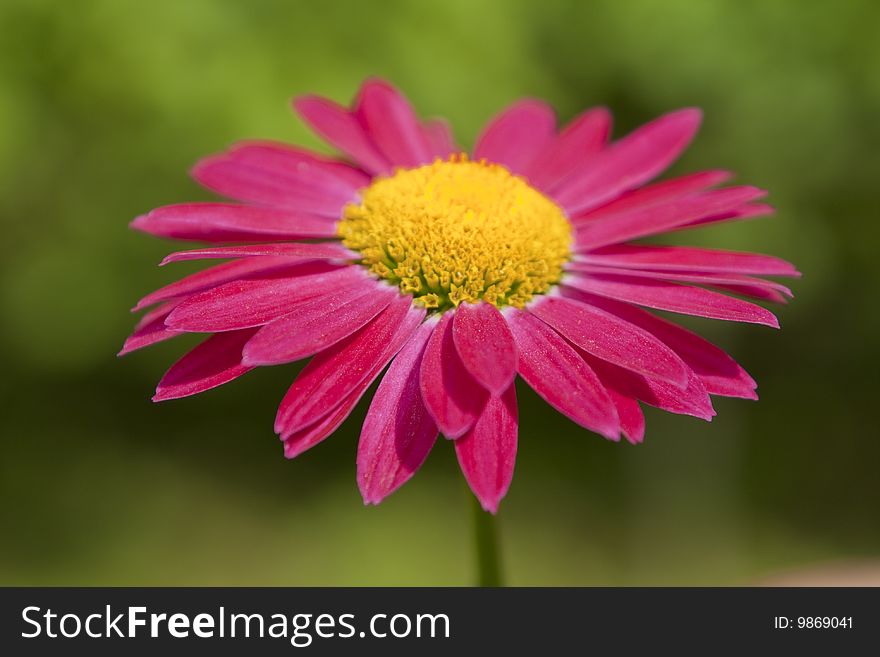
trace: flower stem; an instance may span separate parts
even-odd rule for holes
[[[477,585],[481,587],[496,587],[503,586],[500,561],[496,516],[483,510],[478,500],[468,491],[468,496],[472,501],[475,546],[477,565]]]

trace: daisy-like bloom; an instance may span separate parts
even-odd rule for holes
[[[518,101],[489,122],[469,157],[456,146],[446,122],[419,119],[406,99],[386,81],[368,80],[349,109],[317,96],[298,97],[292,105],[306,123],[346,157],[336,160],[277,142],[244,142],[198,163],[192,174],[198,182],[235,203],[192,203],[162,207],[134,220],[132,227],[159,236],[220,245],[170,254],[161,264],[198,259],[228,259],[143,297],[135,310],[150,308],[124,346],[121,354],[189,332],[209,334],[161,378],[154,401],[190,396],[231,381],[258,366],[277,365],[311,357],[282,400],[274,424],[289,459],[330,436],[384,370],[362,428],[357,457],[357,479],[365,503],[377,503],[406,482],[423,463],[440,433],[452,441],[464,476],[484,508],[494,513],[511,483],[517,447],[517,406],[514,383],[517,374],[554,408],[578,424],[611,440],[643,441],[645,426],[640,403],[709,420],[714,414],[710,395],[756,399],[755,382],[729,355],[697,335],[642,308],[779,327],[773,313],[743,298],[782,302],[790,290],[762,277],[798,275],[792,264],[767,255],[635,242],[662,233],[768,214],[762,190],[749,186],[718,187],[730,174],[715,169],[647,185],[678,157],[699,128],[700,110],[686,109],[668,114],[609,144],[611,117],[604,108],[588,110],[558,132],[552,108],[537,100]]]

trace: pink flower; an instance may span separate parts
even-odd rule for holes
[[[773,313],[740,297],[782,302],[790,290],[763,277],[799,275],[790,263],[765,255],[633,242],[662,233],[768,214],[772,208],[757,201],[765,192],[749,185],[717,188],[730,174],[714,169],[647,185],[677,158],[697,132],[701,111],[689,108],[668,114],[609,144],[611,116],[604,108],[589,110],[558,132],[552,108],[537,100],[518,101],[495,117],[479,137],[471,159],[459,151],[445,122],[419,119],[406,99],[387,82],[372,79],[363,85],[351,110],[314,95],[294,100],[295,111],[348,159],[332,159],[276,142],[246,142],[199,162],[192,173],[199,183],[237,203],[192,203],[162,207],[134,220],[133,227],[158,236],[215,243],[246,243],[173,253],[162,262],[219,258],[229,260],[159,289],[140,301],[135,310],[151,307],[123,348],[122,354],[190,331],[211,336],[173,365],[157,386],[156,402],[195,394],[231,381],[256,367],[312,358],[283,398],[274,424],[289,459],[330,436],[384,370],[361,431],[356,475],[365,503],[377,503],[406,482],[424,461],[440,433],[452,440],[465,478],[485,509],[494,512],[511,483],[517,447],[517,409],[514,381],[517,374],[554,408],[585,428],[612,440],[643,441],[645,425],[639,402],[708,420],[714,415],[710,395],[756,399],[755,382],[730,356],[695,334],[641,308],[779,327]]]

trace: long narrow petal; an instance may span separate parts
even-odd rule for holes
[[[591,305],[565,298],[545,297],[530,305],[528,310],[574,344],[592,355],[630,370],[667,381],[676,386],[685,386],[688,378],[688,369],[684,362],[667,346],[648,332],[612,314]]]
[[[420,369],[420,385],[424,404],[445,437],[452,439],[459,438],[475,423],[486,400],[487,392],[469,373],[461,361],[454,344],[452,314],[444,313],[435,326],[427,345]]]
[[[645,433],[645,420],[644,415],[638,402],[635,398],[625,395],[613,388],[606,388],[607,391],[615,406],[620,423],[620,429],[625,438],[632,444],[638,444],[643,442]]]
[[[280,404],[275,424],[275,432],[286,438],[316,422],[332,412],[338,404],[362,384],[375,378],[413,333],[423,319],[425,311],[411,306],[410,298],[399,296],[368,324],[348,338],[315,356],[298,376]]]
[[[691,108],[667,114],[639,128],[584,164],[582,169],[569,176],[554,194],[555,198],[572,216],[596,207],[657,176],[675,160],[690,142],[700,125],[701,111]]]
[[[357,480],[365,504],[377,504],[409,480],[425,461],[438,436],[438,428],[423,404],[419,383],[419,372],[426,343],[433,329],[427,322],[420,327],[390,365],[373,398],[361,431],[357,460]]]
[[[738,284],[713,284],[711,287],[718,290],[730,292],[762,301],[786,304],[793,295],[789,289],[783,286],[781,291],[767,286],[766,284],[755,284],[742,283]]]
[[[431,161],[431,151],[418,119],[408,100],[394,87],[386,81],[378,79],[371,79],[364,83],[358,95],[355,108],[355,114],[364,126],[372,142],[393,166],[411,167]]]
[[[529,166],[525,174],[532,183],[539,188],[552,193],[553,189],[588,159],[600,152],[607,142],[611,127],[611,113],[606,109],[601,107],[586,111],[569,123],[561,133],[550,141]]]
[[[762,254],[693,247],[653,245],[620,244],[602,248],[583,255],[580,260],[585,263],[623,268],[646,269],[665,271],[690,270],[698,270],[707,272],[748,274],[764,276],[799,276],[799,273],[792,264],[778,258]]]
[[[452,333],[457,352],[463,364],[470,374],[484,387],[492,393],[499,395],[509,387],[516,375],[517,351],[511,332],[504,318],[495,306],[484,302],[476,304],[462,304],[455,310]]]
[[[123,347],[117,355],[121,356],[162,341],[178,336],[181,332],[168,329],[165,325],[165,319],[177,304],[176,302],[168,302],[146,313],[137,324],[133,332],[126,340]]]
[[[569,271],[573,272],[573,276],[583,276],[587,278],[598,275],[623,276],[651,280],[684,282],[710,286],[739,286],[764,289],[778,292],[791,297],[792,293],[789,288],[777,282],[733,273],[717,273],[698,271],[681,270],[677,271],[660,271],[636,269],[622,269],[614,267],[599,266],[581,262],[574,262],[565,266]]]
[[[719,189],[696,195],[674,199],[658,205],[624,211],[582,224],[577,228],[575,238],[575,250],[582,252],[634,239],[665,232],[673,228],[685,225],[704,217],[717,216],[734,210],[746,203],[765,194],[763,190],[752,187],[745,186]]]
[[[294,98],[293,107],[300,116],[314,131],[329,143],[348,155],[369,173],[373,174],[391,171],[390,163],[375,146],[368,136],[365,128],[354,114],[347,109],[327,99],[311,95]]]
[[[501,500],[506,494],[513,477],[517,449],[518,415],[515,388],[512,384],[501,397],[491,396],[471,429],[455,442],[456,455],[462,471],[471,489],[478,499],[483,509],[491,513],[496,513]]]
[[[371,176],[360,169],[340,160],[329,157],[286,143],[264,140],[248,140],[235,143],[224,155],[242,164],[286,175],[293,175],[295,182],[316,190],[332,193],[336,193],[342,184],[348,191],[355,191],[369,184]]]
[[[342,288],[303,303],[290,313],[279,318],[262,327],[245,347],[243,361],[250,365],[270,365],[296,361],[322,351],[357,331],[391,303],[397,293],[396,289],[380,283],[376,284]]]
[[[380,373],[387,361],[382,361],[372,367],[362,381],[343,397],[335,402],[325,415],[306,427],[297,430],[291,433],[282,434],[284,445],[285,457],[292,459],[318,444],[335,431],[349,415],[363,395]],[[412,335],[412,338],[406,338],[403,334],[395,336],[395,340],[407,340],[415,337],[410,330],[410,324],[403,324],[402,329],[406,335]],[[433,434],[436,438],[436,426]]]
[[[388,361],[379,360],[368,372],[361,382],[343,397],[335,402],[325,415],[309,425],[290,433],[282,433],[285,457],[292,459],[318,444],[335,431],[349,415],[363,395],[378,376]],[[394,343],[408,344],[417,338],[411,322],[405,322],[401,327],[401,331],[393,337]],[[416,310],[412,317],[421,321],[422,313]],[[437,430],[432,421],[434,439],[436,439]],[[406,418],[400,418],[401,422],[411,420],[413,415]],[[418,413],[417,409],[410,408],[411,413]],[[406,464],[413,465],[413,461],[408,459]],[[413,450],[419,449],[413,444]],[[430,451],[430,444],[425,448]],[[418,386],[414,379],[413,385]]]
[[[547,324],[526,312],[515,310],[505,315],[513,333],[519,353],[518,372],[533,389],[552,406],[575,422],[611,440],[619,440],[620,427],[615,405],[597,376],[578,353]]]
[[[260,241],[295,239],[330,238],[336,237],[336,224],[325,217],[272,208],[244,205],[206,202],[171,205],[158,208],[133,220],[130,224],[132,228],[157,236],[177,239],[209,242]]]
[[[651,207],[677,199],[695,195],[727,180],[733,175],[729,172],[722,170],[708,170],[670,179],[635,189],[625,193],[618,198],[595,209],[571,218],[573,225],[578,225],[610,216],[626,211]]]
[[[775,208],[769,204],[761,203],[747,203],[730,211],[710,216],[700,218],[689,223],[674,227],[672,230],[685,230],[734,221],[739,221],[771,215],[775,213]]]
[[[284,436],[283,441],[285,458],[292,459],[315,446],[331,435],[345,420],[350,414],[368,388],[373,379],[368,381],[361,382],[350,392],[330,409],[328,413],[310,425]]]
[[[314,214],[330,218],[338,218],[346,204],[355,198],[355,192],[333,195],[324,194],[294,183],[290,176],[268,172],[256,167],[243,165],[224,155],[215,155],[201,159],[192,170],[191,174],[202,186],[224,197],[238,201]]]
[[[161,401],[194,395],[219,386],[240,377],[253,368],[241,364],[241,355],[243,346],[253,334],[253,329],[219,334],[210,337],[185,355],[170,368],[159,382],[152,401]]]
[[[483,159],[504,165],[510,171],[517,174],[524,174],[538,155],[550,144],[554,137],[556,119],[552,108],[543,102],[531,99],[527,99],[516,102],[502,111],[491,120],[477,140],[474,152],[474,159]]]
[[[160,302],[192,295],[229,282],[254,276],[267,276],[288,271],[295,271],[299,266],[291,263],[287,258],[246,258],[217,265],[195,273],[161,288],[142,298],[132,310],[137,311]]]
[[[175,252],[165,257],[159,265],[165,265],[170,263],[191,260],[273,256],[278,257],[284,257],[294,261],[300,262],[312,260],[332,260],[343,261],[358,257],[339,243],[293,243],[274,243],[250,245],[206,248]]]
[[[709,395],[700,378],[691,371],[686,387],[682,389],[671,385],[667,382],[640,375],[595,358],[585,353],[584,356],[599,376],[607,389],[616,391],[622,395],[640,400],[648,404],[672,413],[689,415],[709,421],[715,414]]]
[[[579,292],[575,292],[578,298],[597,306],[647,330],[673,349],[682,359],[702,380],[710,394],[751,399],[757,399],[755,392],[756,383],[740,365],[723,350],[696,334],[678,325],[632,305]]]
[[[660,310],[724,320],[766,325],[775,328],[779,327],[778,321],[774,315],[767,310],[754,304],[706,289],[669,282],[655,281],[624,276],[597,275],[588,278],[571,276],[565,279],[565,285],[601,296]]]
[[[193,295],[181,303],[169,316],[165,323],[171,328],[193,332],[213,332],[234,330],[262,325],[295,310],[300,303],[343,288],[368,285],[373,281],[357,266],[336,267],[321,263],[305,263],[297,270],[290,270],[278,276],[257,277],[232,281]]]
[[[316,214],[332,218],[338,218],[344,206],[355,199],[359,189],[369,184],[369,178],[361,172],[345,165],[325,161],[302,151],[276,144],[246,144],[233,148],[228,152],[203,159],[192,170],[193,177],[202,185],[222,195],[233,199]]]

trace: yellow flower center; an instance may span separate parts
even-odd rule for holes
[[[441,312],[467,302],[483,300],[499,307],[507,305],[522,307],[536,294],[546,293],[561,277],[563,264],[570,258],[571,228],[561,208],[522,179],[500,165],[469,161],[465,155],[453,156],[448,160],[397,172],[389,177],[379,178],[363,191],[360,205],[348,204],[337,229],[344,244],[362,255],[361,264],[415,298],[418,303]]]

